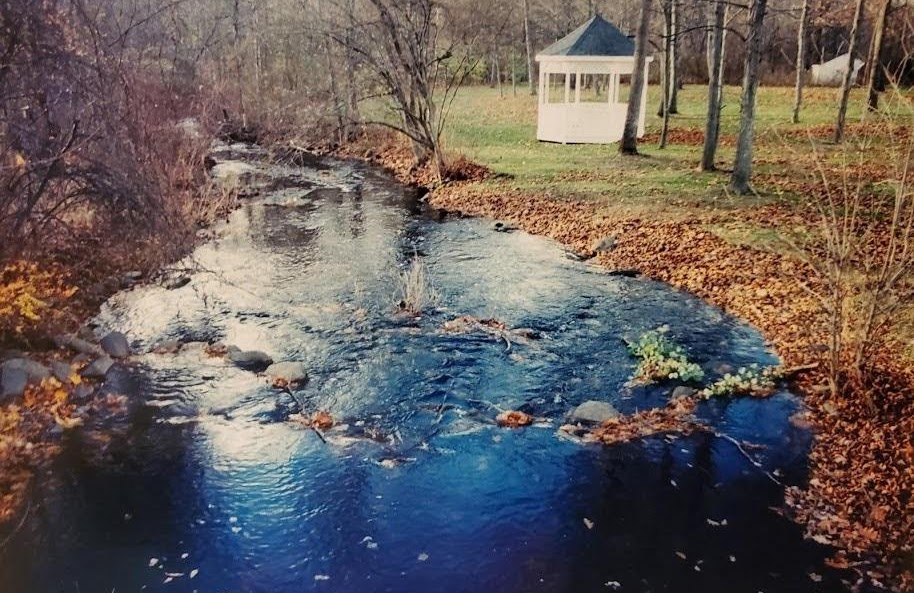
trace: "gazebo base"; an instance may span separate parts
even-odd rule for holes
[[[620,141],[623,135],[627,104],[594,104],[570,103],[568,104],[551,104],[541,105],[538,120],[537,139],[540,141],[567,144],[608,144]],[[644,135],[644,124],[639,128],[639,137]]]

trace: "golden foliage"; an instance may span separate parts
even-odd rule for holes
[[[78,291],[77,287],[72,285],[66,273],[57,265],[42,266],[35,262],[18,260],[10,262],[0,268],[0,334],[4,334],[7,338],[23,338],[38,328],[57,322],[63,316],[63,305],[70,301]]]
[[[80,425],[81,420],[74,416],[74,408],[69,399],[69,394],[59,381],[52,378],[28,387],[21,402],[0,407],[0,523],[9,519],[20,507],[31,477],[36,469],[49,461],[57,451],[56,440],[48,430],[56,424],[66,429]]]

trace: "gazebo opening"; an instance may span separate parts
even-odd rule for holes
[[[634,42],[614,25],[597,14],[582,26],[538,54],[535,58],[540,65],[539,73],[538,140],[563,143],[613,143],[622,138],[634,65]],[[643,94],[638,137],[644,134],[646,107],[646,93]],[[644,68],[649,68],[650,58]]]

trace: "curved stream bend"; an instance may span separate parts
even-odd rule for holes
[[[231,215],[216,239],[195,251],[190,284],[174,290],[151,285],[116,295],[99,315],[100,328],[124,331],[142,353],[168,340],[215,341],[267,352],[276,360],[304,361],[312,378],[303,389],[282,393],[257,376],[191,346],[174,355],[147,354],[118,371],[108,386],[136,403],[129,436],[100,462],[73,437],[58,467],[36,491],[29,522],[0,556],[0,589],[6,592],[331,592],[373,593],[672,591],[734,592],[835,590],[837,577],[821,566],[827,550],[803,541],[799,528],[769,509],[782,502],[782,491],[726,440],[704,433],[685,438],[658,437],[614,447],[582,446],[556,435],[566,413],[584,400],[605,399],[625,413],[665,404],[671,387],[623,388],[634,367],[620,339],[664,325],[710,373],[721,364],[773,363],[758,333],[693,298],[651,281],[610,277],[598,269],[568,259],[556,244],[521,233],[497,233],[482,220],[435,220],[403,189],[369,168],[345,162],[318,162],[308,167],[274,166],[256,148],[223,147],[218,171],[247,177],[260,194]],[[698,413],[721,433],[764,446],[753,450],[766,469],[795,484],[803,478],[808,435],[787,421],[799,406],[789,393],[769,399],[702,403]],[[398,275],[415,253],[424,263],[438,301],[418,320],[393,314]],[[540,339],[507,345],[489,335],[443,333],[442,324],[464,314],[534,330]],[[322,440],[289,417],[326,409],[346,424]],[[547,421],[523,430],[500,429],[491,422],[498,408],[524,410]]]

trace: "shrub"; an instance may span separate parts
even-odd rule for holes
[[[739,368],[736,374],[727,373],[720,379],[700,392],[701,396],[706,399],[713,397],[729,397],[747,395],[755,397],[766,397],[776,390],[778,381],[784,378],[784,370],[778,366],[765,367],[761,368],[758,364],[753,364],[748,367]]]
[[[629,353],[641,360],[632,379],[636,382],[643,383],[649,383],[657,381],[676,380],[687,382],[694,382],[701,381],[704,377],[704,373],[700,366],[688,360],[685,349],[669,340],[666,335],[668,328],[664,327],[650,331],[642,335],[638,341],[628,344]]]

